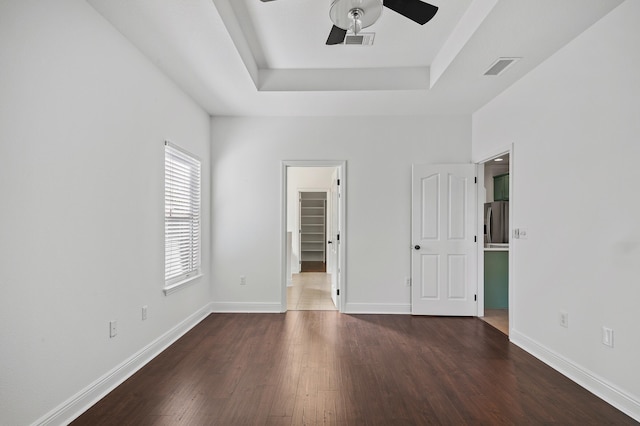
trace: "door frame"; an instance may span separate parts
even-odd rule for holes
[[[288,167],[332,167],[338,169],[338,177],[340,180],[340,188],[341,200],[338,212],[340,228],[340,246],[338,256],[338,267],[340,271],[340,278],[338,282],[338,290],[340,294],[337,298],[338,303],[337,310],[342,313],[344,308],[347,292],[346,273],[347,269],[346,264],[346,250],[347,236],[346,213],[347,196],[346,185],[346,160],[283,160],[281,164],[281,226],[280,230],[281,238],[281,312],[287,312],[287,279],[288,275],[287,266],[287,228],[288,216],[287,212],[288,196],[287,190],[288,172]]]
[[[478,289],[478,317],[484,317],[484,256],[485,252],[484,247],[484,205],[486,197],[484,185],[484,165],[496,158],[508,154],[509,156],[509,237],[508,266],[508,300],[509,336],[511,336],[511,332],[514,327],[514,296],[516,289],[516,284],[513,279],[514,275],[515,244],[513,244],[514,214],[515,199],[514,198],[514,144],[512,144],[490,151],[479,157],[477,161],[479,178],[483,178],[483,184],[477,186],[478,220]]]

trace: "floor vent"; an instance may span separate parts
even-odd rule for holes
[[[489,68],[484,74],[488,76],[496,76],[501,74],[512,65],[516,62],[522,58],[514,57],[501,57],[496,60]]]
[[[353,45],[368,46],[373,45],[374,38],[376,33],[359,33],[358,35],[348,34],[346,35],[344,43],[346,45]]]

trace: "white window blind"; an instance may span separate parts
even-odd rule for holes
[[[200,215],[201,193],[201,171],[200,160],[169,142],[165,142],[165,287],[174,284],[192,277],[200,273]]]

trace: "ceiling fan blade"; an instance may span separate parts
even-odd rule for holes
[[[422,25],[431,20],[435,15],[438,10],[438,7],[418,0],[384,0],[383,5],[408,18]]]
[[[338,27],[334,25],[333,26],[326,42],[326,45],[334,45],[341,44],[343,43],[346,36],[347,30]]]
[[[275,0],[260,0],[263,2],[268,2],[273,1]]]

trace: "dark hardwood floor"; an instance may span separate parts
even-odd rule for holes
[[[504,334],[477,318],[413,317],[406,315],[346,315],[330,311],[295,311],[284,314],[213,314],[72,423],[77,425],[303,425],[324,424],[347,425],[610,425],[638,424],[630,418],[510,343]]]

